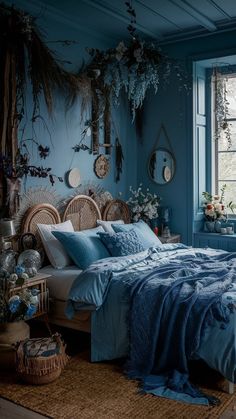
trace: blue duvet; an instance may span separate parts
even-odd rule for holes
[[[144,390],[158,395],[182,400],[192,403],[208,404],[209,400],[192,387],[188,380],[188,360],[201,358],[211,367],[217,370],[230,381],[236,381],[235,362],[236,344],[235,339],[236,326],[234,310],[236,305],[236,254],[215,250],[193,249],[180,244],[161,246],[129,257],[104,259],[95,263],[80,275],[74,283],[70,295],[67,311],[68,316],[72,317],[75,310],[81,308],[81,304],[85,303],[95,309],[92,314],[91,351],[92,361],[98,361],[128,356],[126,367],[128,375],[142,380]]]

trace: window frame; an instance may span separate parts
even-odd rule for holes
[[[224,183],[236,183],[236,176],[234,180],[219,179],[219,154],[224,153],[236,153],[236,149],[224,150],[219,150],[219,142],[218,138],[214,138],[217,123],[215,111],[216,95],[216,85],[214,80],[213,69],[208,69],[208,77],[210,77],[210,92],[207,93],[210,94],[211,99],[210,102],[210,110],[208,107],[207,116],[208,135],[209,133],[208,137],[211,144],[210,151],[210,169],[211,173],[209,189],[212,193],[214,190],[217,195],[220,192],[219,187],[219,182]],[[228,78],[233,77],[236,79],[236,65],[229,66],[221,67],[222,78],[223,77],[227,76]],[[236,122],[236,117],[225,118],[227,122]],[[236,219],[236,214],[231,213],[227,216],[232,219]]]

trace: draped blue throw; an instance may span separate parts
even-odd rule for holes
[[[223,266],[219,271],[219,265],[211,267],[210,273],[206,278],[205,273],[192,264],[191,268],[184,268],[172,261],[168,266],[160,267],[142,276],[131,285],[130,334],[130,355],[125,368],[129,377],[141,380],[141,387],[144,392],[196,404],[214,404],[218,402],[215,398],[205,395],[189,382],[188,362],[199,346],[206,326],[214,319],[218,319],[220,327],[226,327],[229,320],[230,309],[222,305],[221,300],[222,293],[228,290],[235,276],[234,269],[230,270]]]

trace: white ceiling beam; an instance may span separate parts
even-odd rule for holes
[[[173,4],[174,4],[178,7],[183,11],[184,11],[194,18],[196,20],[204,27],[208,30],[213,32],[213,31],[217,30],[217,28],[213,22],[207,18],[201,13],[188,3],[187,1],[183,0],[168,0]]]
[[[115,18],[120,21],[124,22],[126,24],[130,24],[130,20],[129,18],[125,16],[116,9],[112,8],[106,4],[106,5],[102,2],[98,0],[81,0],[85,3],[95,8],[96,9],[101,11],[106,14]],[[149,30],[149,29],[137,23],[136,22],[135,26],[139,31],[152,38],[157,39],[161,39],[162,37],[161,33],[158,30],[154,32]]]

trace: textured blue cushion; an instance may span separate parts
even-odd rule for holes
[[[116,234],[98,232],[98,234],[108,250],[112,256],[124,256],[140,252],[145,250],[137,234],[134,230],[131,230],[127,232],[120,232]]]
[[[151,247],[162,246],[162,243],[151,229],[144,221],[141,220],[136,223],[128,224],[112,224],[112,228],[113,228],[115,232],[126,232],[134,229],[138,236],[145,250]]]
[[[77,266],[85,270],[92,262],[111,256],[97,234],[99,231],[103,231],[102,227],[97,227],[97,228],[85,230],[78,232],[68,232],[52,231],[52,233],[62,244],[66,251]]]

